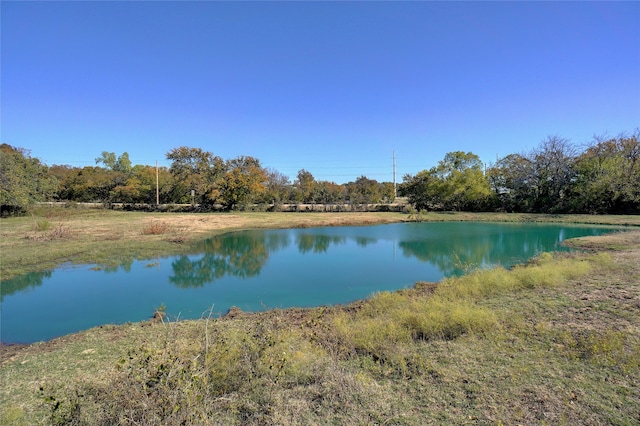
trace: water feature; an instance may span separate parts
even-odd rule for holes
[[[204,241],[193,250],[192,254],[148,260],[133,260],[116,268],[105,269],[91,265],[75,266],[65,265],[53,271],[34,273],[1,283],[1,341],[14,343],[40,341],[100,325],[147,320],[158,306],[164,305],[169,317],[184,319],[201,317],[213,307],[213,313],[224,314],[232,305],[248,311],[297,306],[304,307],[345,303],[364,298],[377,291],[393,290],[411,286],[417,281],[436,281],[472,268],[499,265],[507,267],[523,262],[541,252],[565,249],[560,244],[564,239],[610,232],[616,228],[576,225],[443,222],[439,223],[411,223],[370,226],[246,231],[227,234]]]

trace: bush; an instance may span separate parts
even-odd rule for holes
[[[164,234],[168,232],[170,227],[166,222],[162,221],[151,221],[143,228],[142,233],[144,235],[160,235]]]

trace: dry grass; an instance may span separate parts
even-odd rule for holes
[[[168,223],[164,221],[153,220],[146,224],[142,230],[142,235],[162,235],[166,233],[171,229]]]

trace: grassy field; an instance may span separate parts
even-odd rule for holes
[[[255,314],[233,312],[224,318],[172,323],[152,322],[100,327],[46,342],[22,347],[3,347],[0,356],[0,424],[165,424],[306,424],[636,424],[640,416],[640,230],[632,226],[627,232],[573,240],[569,244],[589,250],[582,254],[544,255],[527,265],[509,270],[474,271],[463,277],[432,283],[417,283],[414,289],[379,294],[348,306],[267,311]],[[128,245],[134,246],[122,256],[137,256],[136,248],[149,257],[177,251],[202,238],[235,229],[380,223],[407,220],[407,215],[383,213],[314,214],[284,213],[203,214],[199,215],[50,211],[27,218],[14,218],[1,221],[3,278],[34,267],[45,268],[64,262],[106,262]],[[640,217],[432,214],[419,218],[425,220],[556,221],[640,225]],[[35,260],[18,260],[38,250]]]

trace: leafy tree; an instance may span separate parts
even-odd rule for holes
[[[439,206],[440,197],[438,192],[439,182],[434,168],[430,170],[424,170],[419,172],[415,175],[408,174],[403,177],[403,183],[399,188],[399,192],[401,196],[407,197],[409,203],[414,206],[417,210],[432,210]]]
[[[622,157],[625,159],[623,167],[623,175],[621,191],[624,196],[625,202],[629,208],[628,212],[640,213],[640,128],[630,137],[623,136],[618,139],[618,143]]]
[[[439,185],[442,207],[446,210],[477,210],[481,203],[486,200],[490,193],[489,183],[483,171],[483,164],[478,156],[470,152],[455,151],[446,154],[443,160],[439,162],[435,170],[435,174],[440,181]]]
[[[221,195],[219,186],[226,170],[225,163],[221,158],[199,148],[192,148],[184,146],[169,151],[166,156],[168,160],[172,161],[169,171],[174,178],[174,185],[172,198],[178,202],[191,202],[191,194],[192,189],[197,194],[197,203],[210,204],[216,202]]]
[[[575,166],[576,174],[572,202],[574,211],[592,213],[640,213],[640,131],[636,131],[633,135],[629,136],[622,135],[616,138],[597,138],[576,160]]]
[[[56,179],[58,183],[56,192],[53,198],[60,200],[71,200],[68,194],[67,188],[69,184],[74,178],[77,174],[80,169],[66,165],[54,165],[49,167],[48,174],[52,177]]]
[[[314,203],[315,201],[314,195],[318,194],[315,191],[316,187],[316,183],[315,179],[311,173],[305,169],[301,169],[297,174],[297,178],[294,182],[295,194],[294,192],[295,201],[306,203]]]
[[[263,198],[267,189],[266,185],[268,179],[266,170],[261,167],[259,160],[248,156],[241,156],[227,162],[226,171],[220,185],[221,191],[221,199],[226,208],[231,209],[237,207],[244,207]]]
[[[141,181],[136,177],[130,177],[123,185],[119,185],[113,188],[110,192],[110,199],[115,202],[130,203],[134,203],[150,201],[145,199],[151,188],[149,185],[143,185]]]
[[[491,195],[489,182],[483,171],[483,165],[478,156],[470,152],[466,153],[459,151],[447,153],[437,166],[428,170],[423,170],[414,176],[410,175],[405,175],[401,189],[401,195],[408,197],[409,202],[418,210],[478,210]]]
[[[391,203],[393,202],[395,198],[395,194],[394,185],[392,182],[381,182],[383,183],[379,183],[382,200],[383,203]]]
[[[382,200],[382,196],[381,189],[378,182],[376,180],[370,179],[365,176],[359,176],[355,182],[351,182],[346,185],[349,199],[352,204],[369,204],[380,203]]]
[[[106,203],[111,202],[112,190],[118,186],[126,182],[124,175],[119,172],[114,172],[101,167],[86,166],[80,169],[74,169],[74,174],[68,177],[64,183],[64,188],[60,193],[60,198],[81,202],[102,202]]]
[[[338,203],[343,201],[345,194],[344,187],[334,182],[326,181],[318,181],[315,186],[315,198],[319,203],[328,204]]]
[[[35,202],[44,201],[54,196],[57,190],[57,180],[48,174],[48,168],[37,159],[31,158],[27,150],[11,146],[3,143],[0,147],[0,211],[4,214],[14,214],[23,212]]]
[[[95,158],[96,165],[102,163],[107,169],[127,174],[131,171],[132,167],[129,157],[128,153],[124,152],[121,156],[117,157],[115,153],[111,152],[103,151],[100,157]]]

